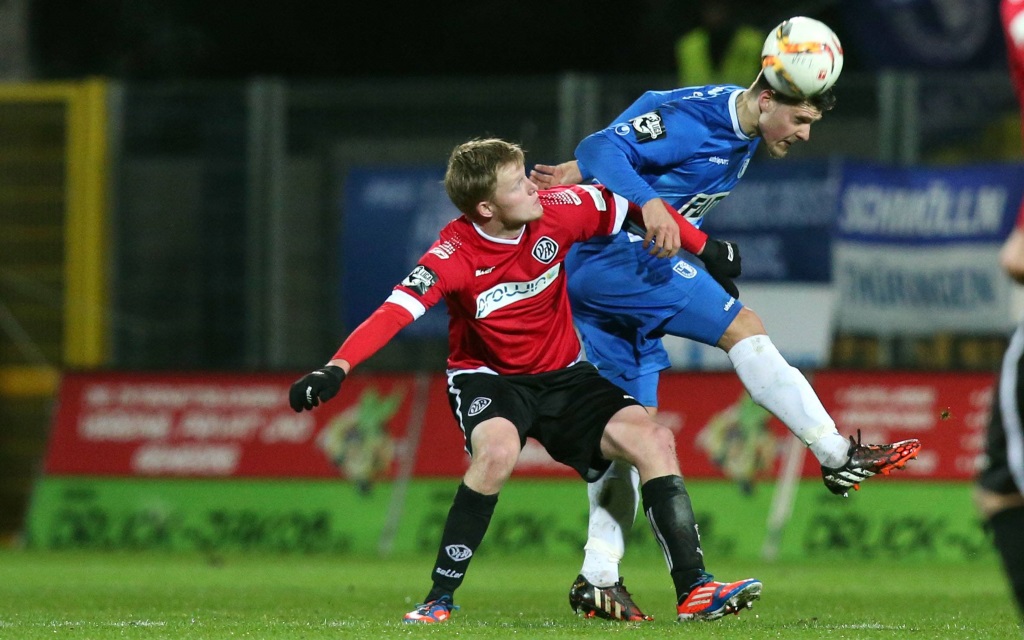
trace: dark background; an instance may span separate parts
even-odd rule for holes
[[[586,2],[555,0],[544,2],[444,0],[437,2],[380,2],[293,0],[288,2],[203,0],[34,0],[30,6],[32,63],[37,77],[54,79],[98,75],[125,78],[225,78],[271,75],[295,77],[342,77],[456,75],[539,75],[573,71],[609,73],[657,73],[674,71],[674,41],[699,23],[700,6],[715,0],[593,0]],[[838,1],[735,0],[732,14],[766,31],[788,16],[807,15],[823,20],[843,35]],[[847,69],[857,68],[857,58],[847,52]]]

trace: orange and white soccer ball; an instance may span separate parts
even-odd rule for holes
[[[762,68],[768,82],[774,89],[794,98],[810,98],[831,88],[839,78],[843,67],[843,51],[839,39],[829,27],[820,21],[806,17],[794,17],[784,21],[769,33],[762,50]]]

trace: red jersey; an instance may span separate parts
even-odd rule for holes
[[[1022,140],[1024,140],[1024,0],[1002,0],[1000,4],[1000,17],[1007,48],[1009,71],[1021,110],[1022,118]],[[1017,228],[1024,229],[1024,202],[1022,202],[1015,224]]]
[[[1024,116],[1024,0],[1002,0],[1000,6],[1000,17],[1006,42],[1010,75]]]
[[[444,298],[449,312],[449,372],[478,371],[499,374],[535,374],[565,368],[581,358],[581,346],[574,329],[566,288],[566,277],[563,262],[571,244],[599,235],[618,233],[628,215],[642,224],[640,209],[599,185],[578,185],[539,192],[544,215],[526,225],[517,239],[490,238],[463,215],[449,223],[407,278],[397,285],[385,303],[349,337],[335,356],[355,364],[375,351],[400,330]]]

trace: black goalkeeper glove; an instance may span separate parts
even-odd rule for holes
[[[741,259],[739,249],[735,243],[708,238],[704,248],[698,256],[703,262],[709,274],[734,298],[738,298],[739,294],[738,289],[732,279],[741,275]]]
[[[303,376],[291,385],[289,393],[289,400],[291,408],[296,412],[300,412],[304,409],[311,410],[322,402],[328,401],[337,394],[346,375],[343,369],[337,366],[326,366]]]

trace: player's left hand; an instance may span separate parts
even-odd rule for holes
[[[681,247],[680,232],[677,220],[678,214],[673,214],[661,198],[654,198],[643,205],[642,212],[646,233],[642,248],[649,249],[650,254],[662,258],[673,257],[678,253]]]
[[[698,256],[703,262],[709,274],[735,299],[739,296],[738,289],[732,279],[741,275],[741,259],[738,245],[732,242],[708,238],[704,247]]]
[[[346,376],[345,372],[341,367],[329,365],[305,375],[292,384],[289,391],[289,404],[294,411],[311,410],[322,402],[328,401],[337,394]]]

